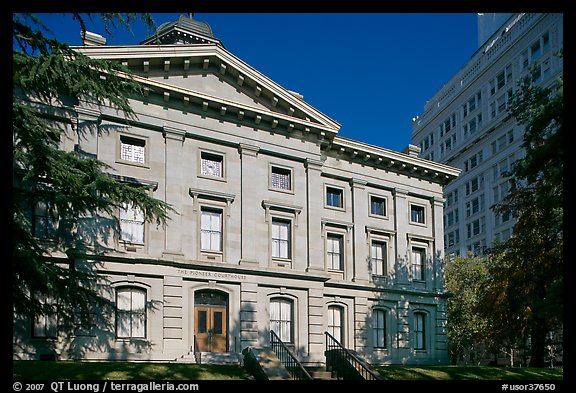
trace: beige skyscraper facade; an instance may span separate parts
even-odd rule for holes
[[[514,13],[498,28],[490,29],[493,33],[478,49],[469,60],[424,106],[424,112],[413,119],[412,142],[421,147],[421,157],[458,168],[462,171],[457,179],[445,187],[444,236],[445,251],[447,256],[480,254],[496,241],[503,241],[511,236],[515,221],[511,214],[495,214],[490,208],[505,197],[509,189],[508,173],[514,162],[524,155],[522,146],[524,129],[508,111],[513,94],[518,88],[518,81],[528,78],[544,87],[553,87],[558,77],[563,76],[563,58],[557,54],[563,47],[563,14],[529,13]],[[483,13],[479,18],[490,20],[500,20]]]

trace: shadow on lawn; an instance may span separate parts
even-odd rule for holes
[[[13,361],[13,379],[28,380],[138,380],[247,380],[252,378],[242,366],[235,365],[182,364],[170,363],[140,363],[119,361],[115,362],[88,362],[66,361]]]

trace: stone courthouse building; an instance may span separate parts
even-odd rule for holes
[[[123,115],[107,107],[97,107],[84,102],[53,110],[51,116],[67,128],[69,138],[62,139],[62,148],[86,153],[112,166],[111,173],[124,181],[154,185],[151,194],[176,208],[165,228],[144,222],[142,214],[128,204],[118,212],[120,232],[106,244],[111,250],[97,259],[111,299],[117,304],[109,332],[90,328],[65,330],[54,315],[24,324],[25,334],[14,341],[14,359],[40,358],[51,341],[60,358],[166,361],[194,358],[194,353],[221,352],[240,355],[244,348],[269,346],[271,329],[289,345],[302,363],[323,363],[327,332],[374,364],[440,364],[448,362],[446,334],[446,296],[443,279],[443,187],[460,174],[458,169],[418,157],[419,147],[409,145],[403,153],[337,136],[340,125],[304,101],[303,96],[282,87],[228,51],[206,24],[184,16],[158,27],[158,44],[153,37],[133,46],[108,46],[102,37],[87,32],[83,46],[74,48],[88,57],[115,60],[128,66],[135,79],[144,85],[144,95],[130,99],[137,119],[127,121]],[[83,260],[96,260],[93,255],[83,255]],[[375,126],[384,119],[374,118]]]

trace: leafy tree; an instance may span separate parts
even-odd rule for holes
[[[462,360],[465,364],[474,363],[487,357],[485,353],[492,349],[486,333],[489,325],[488,318],[479,314],[476,310],[480,299],[479,294],[488,281],[488,258],[470,256],[466,258],[459,256],[445,266],[446,289],[451,296],[448,300],[447,308],[448,318],[447,332],[450,358],[455,363]]]
[[[61,150],[61,143],[66,137],[63,129],[51,120],[44,109],[77,103],[81,99],[97,106],[109,106],[125,114],[126,119],[136,118],[130,106],[129,96],[140,94],[140,86],[123,73],[128,71],[121,64],[87,57],[74,51],[66,44],[48,36],[49,32],[38,17],[28,14],[13,14],[13,237],[13,308],[16,315],[37,316],[54,306],[40,299],[56,299],[60,322],[70,322],[79,315],[88,315],[94,306],[107,304],[98,289],[105,283],[99,282],[94,263],[78,263],[76,256],[97,251],[90,242],[79,234],[85,223],[109,222],[124,202],[130,202],[145,213],[145,219],[158,225],[165,225],[172,210],[171,206],[150,196],[147,186],[135,187],[119,181],[111,175],[107,165],[95,158],[84,155],[79,152]],[[37,239],[30,213],[40,195],[51,217],[61,223],[55,243],[46,244]],[[106,30],[118,26],[129,29],[139,18],[134,14],[101,14]],[[85,33],[85,21],[93,16],[89,14],[69,14]],[[147,14],[139,16],[149,29],[155,27],[152,18]],[[52,258],[54,249],[68,254],[68,258]],[[116,221],[109,229],[118,228]]]
[[[507,197],[493,209],[500,214],[511,212],[517,219],[512,236],[506,241],[494,247],[489,256],[494,260],[490,269],[490,282],[482,291],[481,315],[491,318],[493,334],[501,340],[529,337],[531,350],[530,366],[543,367],[547,334],[560,326],[563,319],[563,84],[561,78],[553,88],[543,88],[525,79],[513,100],[511,113],[525,128],[523,145],[525,157],[517,161],[511,171],[511,188]]]

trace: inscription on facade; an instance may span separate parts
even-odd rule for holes
[[[197,270],[185,269],[178,269],[178,273],[184,276],[188,276],[208,278],[233,279],[231,280],[245,280],[247,275],[241,274],[222,272],[217,272]]]

